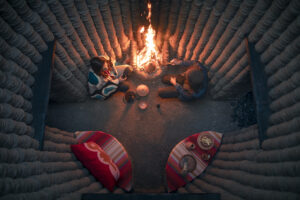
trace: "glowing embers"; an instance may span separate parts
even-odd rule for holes
[[[152,4],[148,3],[148,11],[147,20],[149,21],[149,25],[146,31],[144,26],[140,28],[140,32],[144,37],[145,44],[144,48],[137,53],[137,65],[136,69],[137,73],[141,74],[145,77],[149,78],[150,77],[154,77],[160,74],[161,72],[160,64],[161,62],[161,54],[157,48],[155,41],[155,37],[156,33],[151,24],[151,5]]]

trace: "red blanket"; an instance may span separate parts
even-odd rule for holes
[[[186,138],[180,142],[174,147],[169,156],[166,166],[166,172],[168,188],[168,191],[171,192],[185,185],[203,172],[211,161],[216,152],[220,145],[222,137],[221,133],[211,131],[208,131],[195,134]],[[187,173],[183,173],[183,168],[182,163],[180,166],[181,159],[186,156],[194,158],[194,163],[196,164],[195,169]],[[191,149],[188,147],[192,145]]]
[[[118,167],[120,172],[120,176],[118,182],[117,180],[117,185],[123,189],[129,192],[132,188],[132,167],[131,162],[127,153],[125,149],[121,143],[114,137],[110,135],[100,131],[79,131],[75,133],[78,143],[82,143],[90,141],[92,141],[98,144],[110,157]]]

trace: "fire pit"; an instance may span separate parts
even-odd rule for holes
[[[142,36],[145,42],[145,44],[144,48],[137,52],[136,64],[136,72],[146,78],[152,78],[158,76],[162,71],[160,66],[161,62],[161,53],[158,49],[155,42],[155,37],[156,33],[154,29],[152,28],[151,19],[151,3],[147,3],[148,9],[148,14],[146,18],[148,20],[149,24],[149,25],[146,30],[144,26],[140,28],[140,33]]]

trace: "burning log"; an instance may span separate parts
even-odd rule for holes
[[[143,34],[145,30],[144,26],[140,28],[139,29],[136,34],[137,41],[138,49],[143,49],[144,48],[144,44],[143,39],[144,39],[142,35]]]
[[[153,73],[153,71],[154,73],[157,67],[156,64],[157,63],[151,62],[149,64],[145,66],[145,72],[147,72],[149,74]]]
[[[146,18],[149,22],[150,25],[145,29],[145,27],[141,27],[141,33],[146,33],[144,34],[145,42],[145,47],[137,53],[137,58],[136,60],[137,64],[137,68],[136,66],[137,71],[143,74],[144,76],[149,77],[149,75],[154,76],[158,74],[160,74],[161,71],[159,65],[160,67],[161,59],[161,54],[157,48],[155,41],[156,32],[155,31],[152,27],[151,20],[151,4],[149,3],[147,4],[148,8],[148,14]]]

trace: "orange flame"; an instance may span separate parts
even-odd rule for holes
[[[138,51],[137,60],[137,66],[139,70],[144,70],[147,65],[151,63],[155,64],[157,66],[159,65],[160,57],[159,51],[157,49],[154,38],[156,34],[155,30],[152,28],[151,21],[151,5],[152,4],[148,3],[148,13],[147,18],[150,24],[147,29],[145,35],[145,46],[139,53]],[[143,33],[144,31],[144,27],[142,27],[140,31],[140,33]]]
[[[151,13],[152,15],[151,7],[151,3],[149,3],[147,4],[148,10],[149,11],[146,19],[148,19],[151,25]]]
[[[143,33],[144,31],[144,26],[143,26],[140,31],[140,33]]]

